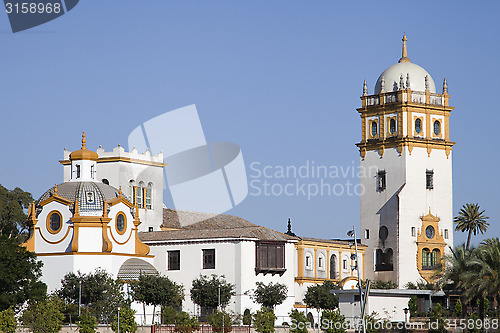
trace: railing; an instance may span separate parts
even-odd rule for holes
[[[441,96],[436,95],[432,94],[431,93],[430,100],[430,104],[437,105],[444,105],[444,98]]]
[[[371,96],[367,98],[367,106],[379,105],[380,104],[380,100],[378,96]]]
[[[414,91],[416,92],[412,92],[411,97],[411,101],[414,103],[425,104],[426,102],[426,96],[424,92],[420,92]]]
[[[394,103],[398,102],[398,96],[397,92],[393,92],[395,93],[389,93],[385,95],[385,103]]]
[[[185,327],[173,325],[151,325],[151,333],[181,333],[186,331]],[[201,324],[198,330],[194,331],[194,333],[215,333],[217,332],[222,333],[223,331],[222,327],[214,328],[211,325]],[[232,325],[231,328],[231,333],[251,333],[251,325]],[[228,328],[224,328],[224,333],[229,332]]]
[[[366,106],[380,105],[380,98],[384,98],[385,104],[395,103],[399,102],[398,92],[391,92],[380,95],[372,95],[366,97]],[[407,94],[406,92],[403,92],[403,102],[411,101],[411,103],[424,104],[427,102],[426,97],[427,97],[425,92],[415,91],[411,91],[411,94]],[[445,106],[445,101],[444,97],[438,94],[431,93],[429,97],[429,103],[433,105]]]

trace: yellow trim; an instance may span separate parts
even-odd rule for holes
[[[71,255],[111,255],[122,256],[141,257],[145,257],[152,258],[155,256],[153,255],[130,254],[120,253],[100,252],[61,252],[57,253],[37,253],[37,256],[50,256]]]
[[[422,116],[413,116],[413,124],[412,128],[413,136],[419,138],[427,138],[427,133],[423,133],[424,131],[424,117]],[[421,123],[420,130],[420,132],[417,132],[416,129],[416,123],[417,119],[420,119]]]
[[[342,277],[342,253],[343,252],[339,251],[339,274],[338,279],[341,279]]]
[[[62,230],[63,224],[63,218],[62,214],[58,211],[57,210],[53,210],[47,215],[46,222],[46,228],[48,232],[52,234],[56,234],[60,232]],[[50,219],[53,214],[55,214],[59,216],[60,220],[60,224],[58,229],[57,230],[53,230],[50,225]]]
[[[67,199],[59,196],[56,194],[54,194],[54,195],[44,200],[39,203],[40,206],[44,206],[50,203],[51,202],[55,201],[68,206],[72,204],[74,202],[72,201]]]
[[[294,304],[293,307],[296,308],[308,308],[308,306],[304,304]]]
[[[317,250],[315,247],[314,252],[314,277],[317,278],[317,273],[318,259]]]
[[[435,249],[439,250],[440,255],[437,259],[437,263],[439,264],[443,255],[446,244],[444,240],[443,236],[439,228],[439,218],[431,214],[430,209],[428,214],[421,217],[422,225],[421,223],[421,228],[418,232],[417,237],[417,252],[416,256],[417,264],[417,268],[421,276],[428,282],[433,282],[433,278],[437,270],[423,270],[422,265],[422,250],[426,248],[430,250],[431,252]],[[428,226],[432,226],[435,231],[435,236],[431,239],[427,238],[425,234],[425,230]]]
[[[304,248],[302,247],[297,246],[297,242],[296,245],[298,256],[298,278],[300,278],[304,276]]]
[[[108,230],[111,235],[111,231],[109,225],[108,227],[108,222],[112,219],[108,219],[104,218],[103,219],[102,238],[103,238],[102,251],[105,252],[112,252],[112,247],[113,249],[112,242],[109,240],[108,235]]]
[[[121,202],[125,204],[127,207],[132,208],[134,207],[134,205],[124,197],[121,195],[120,195],[117,197],[107,201],[108,205],[112,206],[117,204]]]
[[[164,167],[168,165],[166,163],[150,161],[146,161],[138,159],[129,158],[119,156],[121,157],[105,157],[99,158],[97,159],[97,163],[118,162],[122,162],[140,164],[159,167]],[[59,163],[63,165],[69,165],[71,164],[71,160],[60,160]]]
[[[381,132],[379,125],[379,120],[378,118],[376,119],[370,119],[369,122],[369,138],[372,139],[376,139],[380,138],[380,130]],[[373,123],[375,123],[377,127],[377,132],[375,136],[374,137],[372,129]]]
[[[323,283],[328,280],[329,281],[340,282],[340,280],[338,279],[323,278],[319,278],[315,277],[316,278],[310,277],[295,277],[294,281],[300,284],[306,283],[310,283],[319,284]]]
[[[436,118],[432,118],[432,136],[433,138],[437,138],[441,139],[442,137],[443,128],[441,119]],[[438,122],[439,124],[439,128],[440,130],[438,134],[436,135],[434,130],[435,122]]]
[[[397,136],[398,134],[398,126],[397,115],[393,116],[389,116],[386,118],[387,128],[386,138]],[[391,120],[394,120],[395,124],[395,129],[394,133],[391,133],[390,130],[390,124]]]
[[[110,232],[112,238],[114,242],[115,242],[120,245],[123,245],[127,243],[130,239],[132,235],[133,231],[133,230],[134,229],[130,230],[130,233],[126,241],[122,242],[119,242],[114,238],[113,233]]]
[[[124,235],[127,230],[127,218],[124,212],[123,211],[119,211],[116,215],[115,218],[115,222],[114,224],[116,232],[120,235]],[[123,230],[120,231],[117,226],[118,218],[119,215],[122,215],[124,219],[124,225]]]
[[[57,241],[50,241],[44,237],[42,232],[41,231],[39,227],[36,227],[35,230],[39,230],[38,231],[41,237],[46,243],[53,244],[58,244],[65,240],[68,235],[71,227],[68,227],[66,233],[63,237],[63,238]]]

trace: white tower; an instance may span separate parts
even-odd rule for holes
[[[361,184],[364,191],[361,197],[361,219],[362,243],[367,245],[366,256],[366,276],[373,280],[393,281],[403,288],[406,283],[424,279],[428,282],[440,264],[442,255],[453,245],[452,188],[452,147],[454,143],[449,140],[449,117],[453,107],[449,106],[446,80],[444,78],[442,94],[437,94],[433,80],[426,70],[410,61],[407,55],[406,36],[404,36],[402,56],[398,63],[385,70],[376,81],[374,95],[368,95],[365,81],[363,90],[362,107],[358,109],[362,120],[362,139],[358,144],[361,160]]]

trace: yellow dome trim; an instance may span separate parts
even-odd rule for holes
[[[70,160],[88,160],[97,161],[99,155],[95,152],[87,149],[86,146],[86,141],[85,132],[83,132],[82,139],[82,146],[80,150],[75,151],[70,154]]]

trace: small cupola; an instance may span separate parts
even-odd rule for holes
[[[71,181],[96,181],[96,162],[98,158],[98,154],[97,153],[86,148],[86,141],[85,132],[83,132],[82,139],[82,146],[80,150],[75,151],[71,153],[69,157],[71,162]]]

